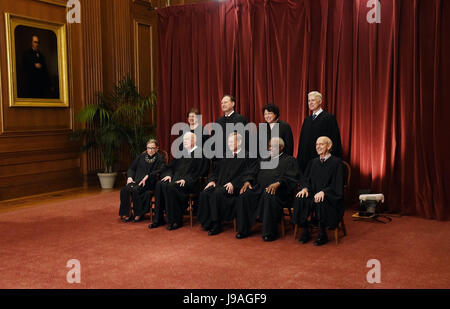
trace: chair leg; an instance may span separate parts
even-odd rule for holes
[[[295,224],[294,233],[294,239],[295,241],[296,237],[298,229],[298,224]]]
[[[346,236],[347,232],[346,234],[346,229],[345,224],[343,218],[341,222],[341,223],[344,236]]]
[[[191,229],[193,226],[193,203],[192,198],[189,198],[189,209],[190,223]]]
[[[150,220],[153,224],[153,209],[155,209],[155,198],[153,195],[150,199]]]
[[[338,245],[339,241],[339,229],[338,227],[334,229],[334,234],[336,245]]]
[[[151,198],[150,201],[150,220],[152,224],[153,222],[153,198]]]
[[[284,218],[282,218],[281,225],[281,235],[283,239],[285,236],[285,225]]]
[[[235,222],[237,222],[235,217],[233,220],[233,231],[236,232],[237,230],[237,223]]]

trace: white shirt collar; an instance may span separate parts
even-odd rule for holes
[[[242,148],[238,149],[236,153],[233,152],[233,155],[238,155],[241,151]]]
[[[312,114],[315,115],[316,115],[316,117],[324,110],[321,108],[316,112]]]
[[[274,159],[279,158],[283,153],[283,152],[279,154],[276,156],[272,158]]]
[[[226,117],[230,117],[234,112],[234,110],[229,114],[224,116]]]
[[[190,153],[191,153],[196,149],[198,148],[196,144],[189,152]]]
[[[328,160],[331,156],[331,155],[329,152],[327,155],[323,157],[324,161]],[[322,157],[319,158],[322,159]]]

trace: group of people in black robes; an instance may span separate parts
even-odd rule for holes
[[[136,158],[129,170],[127,185],[121,192],[120,214],[124,222],[138,222],[149,209],[148,190],[154,190],[155,202],[155,217],[149,228],[156,228],[167,223],[169,231],[183,226],[182,217],[188,205],[187,201],[190,193],[196,193],[198,197],[197,219],[209,236],[221,234],[223,222],[236,219],[237,231],[236,238],[241,239],[249,236],[256,222],[262,222],[262,236],[264,241],[272,241],[278,238],[278,226],[282,219],[284,207],[293,207],[292,222],[302,228],[300,243],[307,243],[311,238],[311,219],[320,227],[315,245],[323,245],[328,241],[326,229],[336,227],[344,214],[343,199],[344,176],[341,158],[342,152],[339,129],[335,118],[322,109],[322,95],[317,92],[310,92],[308,96],[308,105],[312,113],[304,122],[301,130],[297,160],[293,156],[293,137],[290,125],[279,119],[279,108],[274,104],[270,103],[264,106],[262,111],[267,124],[265,133],[269,141],[267,149],[270,156],[266,158],[254,158],[249,155],[247,145],[243,143],[243,136],[237,132],[231,132],[228,136],[224,136],[224,156],[210,160],[202,156],[202,148],[198,146],[198,140],[205,141],[205,136],[194,130],[199,124],[191,119],[198,114],[198,110],[192,108],[188,116],[191,131],[183,134],[183,157],[172,160],[166,167],[156,153],[149,153],[149,145],[146,153]],[[226,133],[226,124],[247,123],[246,118],[234,111],[236,101],[231,95],[224,95],[221,104],[224,115],[216,121]],[[263,165],[274,161],[278,162],[273,167],[264,169]],[[278,123],[278,134],[272,134],[272,127]],[[130,216],[130,196],[133,201],[134,211]],[[207,176],[206,182],[202,186],[201,178]],[[157,141],[153,142],[157,150]]]

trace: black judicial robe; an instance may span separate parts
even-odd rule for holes
[[[160,174],[165,166],[165,160],[162,154],[158,152],[151,157],[145,152],[135,158],[127,172],[127,178],[130,177],[134,180],[134,184],[129,184],[121,190],[121,202],[119,212],[119,216],[127,216],[130,211],[130,195],[133,201],[133,206],[134,216],[140,216],[148,212],[149,210],[150,197],[149,190],[153,190]],[[149,176],[144,186],[138,186],[138,185],[146,175],[150,175]]]
[[[209,135],[205,134],[203,134],[203,129],[201,125],[200,128],[196,129],[191,129],[190,132],[196,134],[196,139],[197,141],[196,146],[199,147],[199,151],[203,149],[203,146],[208,138],[209,138]],[[207,160],[206,166],[203,172],[200,176],[202,177],[206,177],[208,176],[209,168],[209,159],[204,158],[204,160]],[[179,147],[180,152],[184,151],[184,147],[182,143]],[[180,133],[179,137],[183,135],[183,131],[178,132]]]
[[[172,176],[171,183],[159,181],[156,185],[155,192],[155,202],[156,206],[155,211],[155,223],[163,223],[164,219],[164,210],[166,211],[168,222],[169,224],[176,223],[181,223],[183,213],[187,206],[189,193],[196,193],[200,190],[199,179],[207,171],[209,161],[202,158],[194,158],[194,151],[188,155],[191,156],[172,160],[161,174],[161,178],[168,176]],[[175,182],[179,180],[185,180],[185,185],[182,187]]]
[[[130,177],[134,180],[134,182],[138,184],[146,175],[149,175],[148,181],[151,177],[161,173],[165,166],[165,160],[162,154],[157,151],[153,157],[151,157],[145,152],[136,157],[127,171],[127,178]]]
[[[228,116],[223,116],[217,119],[216,122],[218,124],[222,127],[223,133],[223,153],[226,153],[228,148],[227,143],[226,128],[226,124],[229,123],[233,124],[242,123],[245,127],[248,123],[247,119],[243,116],[235,112],[233,112],[233,114],[227,117]],[[248,134],[246,134],[246,136],[245,149],[248,150]]]
[[[284,153],[293,156],[293,152],[294,144],[292,130],[290,126],[287,122],[280,120],[276,120],[279,125],[279,135],[278,137],[282,138],[285,144]],[[272,135],[272,129],[271,129],[269,124],[267,124],[267,147]]]
[[[208,183],[212,181],[216,183],[216,187],[211,187],[201,192],[199,198],[199,208],[197,220],[206,228],[214,222],[231,221],[234,216],[234,207],[235,201],[243,184],[243,179],[246,175],[254,173],[257,165],[257,160],[248,158],[248,153],[245,153],[245,158],[225,158],[214,160],[213,170],[207,182]],[[229,194],[223,186],[231,181],[234,188],[233,194]]]
[[[304,172],[310,160],[317,157],[316,144],[317,139],[322,136],[327,136],[332,140],[333,144],[331,151],[332,155],[342,158],[342,149],[340,131],[335,117],[323,110],[314,121],[311,116],[305,118],[302,127],[299,140],[297,158],[300,170]]]
[[[318,221],[326,227],[335,228],[341,219],[344,213],[344,206],[343,202],[344,194],[344,171],[341,159],[332,155],[323,164],[318,157],[311,160],[306,169],[305,176],[300,179],[300,189],[308,188],[308,198],[295,198],[294,205],[293,223],[303,226],[311,212],[321,210],[318,214]],[[321,191],[325,193],[324,200],[319,207],[314,201],[314,195]]]
[[[263,222],[263,236],[277,235],[278,225],[282,217],[283,209],[293,199],[293,191],[296,187],[299,173],[298,165],[296,159],[290,155],[282,153],[279,158],[279,163],[277,167],[273,169],[260,169],[259,163],[257,173],[245,175],[243,182],[249,181],[252,185],[253,189],[249,189],[240,196],[236,204],[237,226],[239,233],[248,235],[252,227],[255,223],[258,216]],[[264,191],[268,186],[279,181],[280,184],[274,196]]]
[[[233,114],[227,117],[228,116],[223,116],[217,119],[216,122],[216,123],[220,124],[222,128],[224,131],[225,132],[227,122],[228,123],[232,123],[234,124],[239,123],[243,123],[245,126],[248,122],[247,119],[243,116],[235,112],[233,112]]]

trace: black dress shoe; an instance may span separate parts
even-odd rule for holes
[[[168,230],[174,230],[179,228],[182,227],[182,223],[175,223],[171,224],[168,228]]]
[[[277,237],[273,235],[265,235],[267,236],[263,236],[263,240],[267,242],[273,241],[277,239]]]
[[[248,235],[246,234],[241,233],[237,233],[235,237],[238,239],[242,239],[248,237]]]
[[[314,243],[315,246],[320,246],[326,244],[328,242],[328,238],[325,236],[319,236],[319,237]]]
[[[134,223],[136,223],[144,220],[144,216],[140,216],[137,220],[136,217],[131,221]]]
[[[299,241],[300,243],[304,244],[310,241],[311,239],[310,234],[308,233],[303,233],[300,238]]]
[[[213,229],[208,232],[208,236],[211,236],[216,235],[222,232],[220,231],[222,230],[215,228],[217,229]]]
[[[127,223],[133,220],[133,217],[131,216],[129,217],[124,218],[121,220],[125,223]]]
[[[151,229],[156,228],[160,226],[164,225],[164,223],[152,223],[147,227]]]

